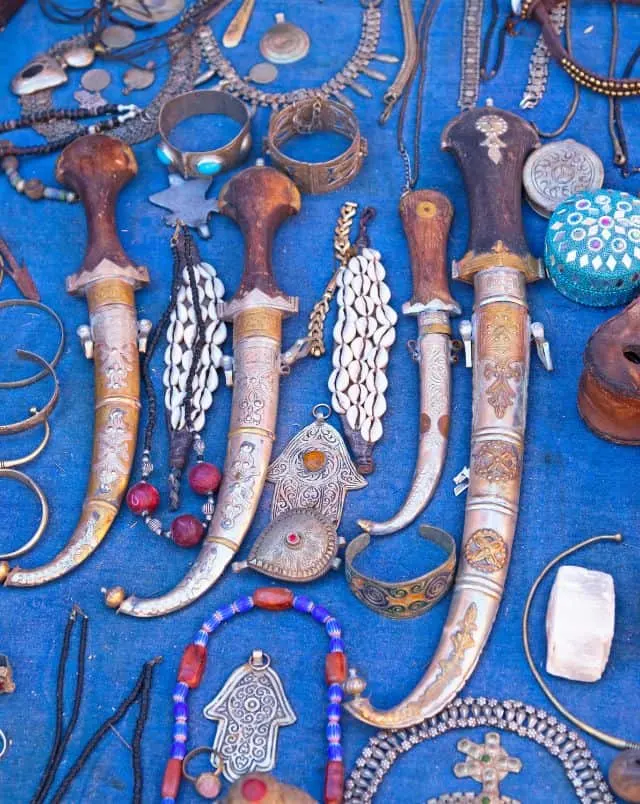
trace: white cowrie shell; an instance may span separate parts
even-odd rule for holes
[[[200,403],[201,407],[203,411],[207,411],[211,407],[213,400],[213,395],[206,386],[202,390],[202,395]]]
[[[345,367],[352,363],[354,359],[353,353],[349,345],[344,344],[339,350],[340,354],[339,362],[339,366]]]
[[[187,314],[188,320],[194,323],[198,322],[197,321],[195,313],[195,308],[191,305],[187,310]]]
[[[359,268],[359,273],[366,273],[368,261],[364,255],[361,254],[356,256],[358,262]]]
[[[177,298],[176,301],[179,302],[183,303],[186,301],[186,297],[187,289],[185,286],[181,286],[178,292]]]
[[[350,403],[348,396],[346,394],[339,392],[335,392],[332,396],[332,406],[335,412],[338,413],[344,414],[349,407]]]
[[[179,429],[180,421],[181,423],[182,413],[181,409],[176,407],[171,410],[171,414],[170,418],[171,424],[171,429],[175,430]]]
[[[185,266],[182,271],[182,280],[188,287],[190,279],[189,276],[189,271],[188,267]]]
[[[191,349],[195,340],[196,336],[196,324],[188,324],[184,329],[183,336],[185,345],[187,349]]]
[[[365,247],[362,251],[362,255],[368,260],[375,261],[373,260],[378,260],[382,257],[379,251],[370,247]]]
[[[357,318],[356,324],[356,328],[358,335],[364,338],[368,337],[369,323],[370,319],[366,316],[362,316]]]
[[[225,287],[221,279],[217,275],[214,279],[214,290],[215,296],[219,299],[223,299],[225,291]]]
[[[374,375],[375,379],[375,387],[377,392],[381,394],[385,393],[388,387],[388,379],[385,374],[381,371],[376,371]]]
[[[364,274],[362,278],[362,295],[368,295],[372,287],[372,282],[368,275]]]
[[[218,368],[221,364],[223,355],[221,350],[216,344],[211,344],[210,348],[211,360],[212,364]]]
[[[388,349],[395,341],[396,337],[396,333],[393,327],[385,328],[387,329],[381,327],[374,335],[374,342],[382,348]]]
[[[168,410],[171,410],[172,393],[172,389],[168,388],[165,392],[164,399],[165,408]]]
[[[356,336],[350,344],[355,360],[359,360],[362,356],[365,349],[365,340],[360,336]]]
[[[389,288],[386,283],[382,282],[378,284],[379,292],[379,296],[382,304],[387,305],[391,298],[391,293]]]
[[[202,389],[197,389],[192,394],[192,408],[196,410],[200,410],[201,406]]]
[[[163,372],[162,380],[163,384],[166,388],[170,388],[170,375],[171,369],[168,365]]]
[[[371,393],[377,391],[376,384],[376,371],[368,371],[365,381],[366,386],[367,390]]]
[[[376,394],[375,399],[372,410],[374,417],[381,419],[385,413],[387,409],[387,404],[385,399],[382,394]]]
[[[371,286],[370,296],[372,300],[376,306],[381,306],[380,291],[380,285],[376,282]]]
[[[373,406],[375,399],[375,392],[369,393],[364,401],[363,406],[363,410],[367,417],[373,417]]]
[[[348,370],[344,368],[336,369],[335,376],[335,388],[334,390],[342,392],[346,392],[346,391],[350,384],[350,375]],[[353,363],[350,365],[358,365]]]
[[[387,367],[389,360],[389,353],[387,349],[380,348],[377,352],[375,360],[375,365],[377,369],[383,369]]]
[[[396,325],[398,318],[397,314],[392,307],[385,303],[384,308],[384,312],[387,319],[392,326]]]
[[[372,367],[375,368],[375,356],[377,351],[377,347],[371,343],[366,350],[363,358],[363,362]]]
[[[349,387],[347,391],[347,395],[351,403],[357,405],[360,399],[360,386],[356,384]]]
[[[195,432],[199,432],[203,429],[205,422],[205,416],[204,411],[200,411],[193,419],[192,415],[192,427]]]
[[[351,307],[354,305],[356,298],[356,294],[351,286],[343,288],[343,305],[347,308]]]
[[[178,300],[176,305],[177,317],[182,323],[186,323],[188,319],[188,311],[185,303]]]
[[[206,386],[209,391],[213,393],[217,389],[219,382],[219,377],[217,371],[213,369],[209,371],[207,378]]]
[[[212,277],[212,278],[216,276],[216,271],[214,267],[209,263],[204,261],[200,263],[200,267],[204,272],[206,274]]]
[[[183,357],[183,350],[179,344],[174,344],[170,347],[171,351],[170,353],[172,364],[177,365],[181,364]]]
[[[336,389],[335,385],[337,376],[337,370],[334,369],[330,374],[327,383],[328,390],[332,395]]]
[[[200,359],[202,367],[207,367],[211,364],[211,359],[210,348],[206,347],[202,351]]]
[[[382,263],[378,261],[373,262],[375,274],[375,279],[379,282],[384,282],[386,275],[386,271]]]
[[[348,268],[354,275],[361,273],[361,266],[357,256],[354,256],[349,259]]]
[[[209,316],[212,320],[217,319],[217,303],[214,299],[208,303],[208,310]]]
[[[222,344],[225,340],[227,336],[227,327],[225,322],[219,322],[213,336],[212,340],[213,344],[218,346]]]
[[[207,324],[205,331],[205,342],[208,343],[212,342],[213,338],[218,322],[214,320]]]
[[[209,300],[215,298],[215,296],[213,284],[213,280],[211,278],[207,278],[204,283],[204,290],[205,294]]]
[[[356,338],[357,332],[354,319],[347,319],[342,326],[341,332],[342,342],[349,344]]]
[[[354,383],[357,383],[359,380],[361,372],[359,362],[354,362],[349,365],[347,370],[349,379]]]
[[[347,410],[346,417],[348,425],[354,430],[359,430],[360,413],[359,409],[353,405]]]
[[[370,297],[359,297],[355,299],[354,306],[355,310],[361,317],[368,316],[372,314],[374,310],[374,304]]]
[[[189,371],[193,362],[193,353],[187,350],[182,356],[181,364],[184,370],[187,372]]]
[[[363,279],[362,275],[356,275],[353,280],[352,284],[352,288],[356,296],[362,295]]]

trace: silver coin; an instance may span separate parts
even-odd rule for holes
[[[125,48],[134,42],[136,35],[134,29],[126,25],[112,25],[103,30],[100,37],[103,44],[108,48],[113,50]]]
[[[155,71],[151,68],[144,68],[132,67],[125,72],[123,79],[125,86],[124,94],[128,94],[134,90],[142,90],[147,88],[152,85],[155,80]]]
[[[249,80],[258,84],[268,84],[273,82],[277,78],[278,70],[274,64],[267,62],[260,62],[251,68],[248,75]]]
[[[81,82],[83,88],[91,92],[99,92],[107,87],[111,82],[111,75],[107,70],[100,68],[96,68],[87,71],[82,75]]]
[[[78,46],[70,49],[63,54],[63,60],[69,67],[80,68],[86,67],[92,64],[95,58],[95,53],[91,48]]]
[[[310,47],[310,37],[302,28],[285,20],[284,13],[275,14],[276,24],[265,33],[260,42],[260,50],[265,59],[276,64],[295,63],[306,56]]]
[[[604,170],[602,162],[595,152],[581,143],[568,139],[547,144],[532,153],[526,161],[523,172],[523,183],[527,200],[534,210],[544,217],[549,218],[557,206],[571,196],[581,191],[598,189],[603,186]]]
[[[174,17],[182,11],[185,5],[184,0],[121,0],[113,5],[129,17],[138,21],[155,23],[165,21]]]

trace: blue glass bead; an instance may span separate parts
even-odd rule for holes
[[[177,742],[173,742],[171,752],[171,758],[176,759],[183,760],[187,753],[186,743],[175,741]]]
[[[166,797],[168,798],[164,798],[161,800],[161,804],[175,804],[175,800],[174,798]]]
[[[222,621],[227,621],[234,617],[236,613],[231,605],[227,605],[217,610],[216,614],[218,614]]]
[[[249,596],[243,596],[245,597],[238,598],[235,602],[235,606],[239,614],[240,613],[244,613],[249,611],[254,608],[254,604],[252,598]]]
[[[342,687],[338,684],[331,684],[328,688],[328,698],[331,703],[338,703],[342,702],[343,698],[343,691]]]
[[[338,638],[332,638],[330,641],[330,652],[344,652],[344,643],[342,639]]]
[[[304,613],[310,613],[315,609],[315,605],[311,599],[303,595],[298,595],[294,597],[293,608],[298,611]]]
[[[187,699],[189,691],[189,687],[183,682],[179,682],[176,686],[174,690],[173,697],[174,702],[183,702]]]
[[[342,734],[340,725],[338,723],[328,722],[326,729],[326,737],[329,743],[335,744],[340,743]]]
[[[187,703],[183,702],[176,702],[173,707],[173,715],[175,719],[182,718],[188,721],[189,713],[189,708]]]
[[[342,631],[340,623],[333,617],[327,621],[325,625],[326,631],[329,637],[334,638],[340,638],[342,635]]]
[[[196,165],[196,169],[201,175],[208,176],[213,176],[218,174],[223,168],[223,162],[217,157],[212,156],[208,157],[203,157],[199,159]]]
[[[338,703],[330,703],[327,707],[326,712],[329,720],[339,720],[341,716],[342,710],[342,706]]]
[[[162,144],[156,148],[156,153],[157,157],[161,163],[168,166],[172,164],[173,160],[171,152]]]
[[[208,633],[204,630],[200,629],[198,632],[194,640],[194,643],[202,646],[206,647],[208,643],[209,637]]]
[[[316,605],[310,615],[319,623],[323,624],[329,619],[333,619],[329,611],[323,607]]]
[[[328,747],[328,759],[331,761],[343,761],[343,750],[341,744],[330,744]]]
[[[187,723],[175,722],[173,729],[173,735],[174,739],[181,737],[186,739],[188,736],[188,727]]]
[[[217,619],[215,614],[215,612],[213,616],[203,623],[202,629],[206,629],[210,633],[214,632],[219,626],[221,621]]]

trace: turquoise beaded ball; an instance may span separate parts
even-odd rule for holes
[[[607,190],[579,192],[558,206],[550,219],[546,235],[544,257],[547,272],[554,286],[564,295],[574,301],[588,306],[601,307],[628,304],[640,290],[640,199],[626,192]]]

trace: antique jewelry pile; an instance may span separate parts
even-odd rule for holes
[[[275,10],[260,0],[238,0],[223,26],[219,16],[230,0],[84,0],[70,8],[53,0],[0,0],[0,50],[12,56],[29,46],[30,59],[7,81],[16,109],[0,121],[0,168],[8,187],[4,222],[48,250],[34,276],[0,236],[0,285],[7,276],[23,298],[2,298],[0,308],[24,315],[24,326],[3,326],[2,344],[28,336],[31,317],[43,312],[60,330],[55,353],[15,349],[16,358],[36,365],[29,377],[0,380],[0,392],[53,384],[47,401],[2,419],[0,478],[19,483],[36,496],[39,521],[27,539],[0,550],[0,586],[17,589],[0,650],[0,767],[15,751],[21,792],[33,769],[32,804],[128,800],[177,804],[193,793],[220,804],[409,803],[520,804],[508,790],[526,789],[531,801],[640,804],[640,743],[595,726],[580,714],[588,684],[605,683],[610,664],[628,665],[634,640],[619,638],[624,575],[565,562],[587,546],[623,543],[621,532],[592,536],[559,552],[545,548],[588,520],[554,450],[563,437],[605,494],[624,451],[593,453],[575,434],[631,447],[640,445],[640,203],[632,186],[610,187],[603,157],[578,139],[561,138],[578,112],[581,88],[606,109],[613,164],[625,179],[636,173],[621,111],[640,95],[639,47],[616,74],[624,27],[618,3],[612,2],[609,68],[603,75],[585,65],[598,54],[583,46],[594,25],[577,37],[571,0],[424,2],[417,14],[412,0],[336,0]],[[527,287],[546,278],[562,296],[544,318],[547,329],[572,328],[577,305],[620,308],[580,344],[584,362],[572,406],[539,445],[527,431],[528,396],[552,396],[546,375],[530,368],[533,347],[545,371],[555,370],[544,325],[528,312],[545,300]],[[107,581],[115,568],[141,593],[116,585],[102,587],[111,637],[90,635],[88,610],[73,602],[59,644],[57,668],[38,648],[38,630],[16,617],[20,605],[55,617],[37,591],[56,581],[66,599],[87,591],[66,577],[87,563]],[[94,426],[86,492],[72,532],[58,536],[67,468],[74,461],[92,403]],[[519,700],[469,696],[463,691],[480,663],[504,697],[518,660],[561,717]],[[219,582],[251,585],[256,573],[270,579],[216,602],[176,662],[182,640],[169,616],[218,593]],[[554,132],[495,103],[506,81],[519,109],[538,115],[554,97],[560,73],[573,87],[572,101]],[[564,511],[553,523],[540,506],[538,530],[527,534],[518,514],[533,504],[521,491],[525,462]],[[154,655],[132,676],[131,660],[145,638],[132,618],[157,620],[169,661]],[[546,577],[557,568],[546,607],[546,665],[531,640],[531,612]],[[50,461],[49,499],[24,467],[60,449],[54,424],[69,413],[65,457]],[[468,787],[441,783],[437,737],[463,729],[452,771]],[[265,624],[278,611],[308,615],[329,639],[324,660],[290,614],[274,627]],[[62,319],[39,295],[61,285],[60,260],[68,293],[86,304]],[[376,730],[349,771],[343,745],[353,719]],[[421,623],[438,621],[430,610],[450,596],[431,659],[420,659]],[[524,578],[527,555],[550,554],[525,598],[508,574],[511,561]],[[172,718],[165,743],[144,729],[156,701],[153,678]],[[449,504],[466,493],[453,535],[432,523],[448,487]],[[156,264],[138,265],[132,254],[158,255],[164,231],[174,265],[167,282]],[[395,670],[382,664],[389,648],[410,672],[414,686],[397,701]],[[65,330],[74,329],[93,372],[66,364]],[[543,257],[531,255],[524,228],[534,214],[546,227]],[[345,650],[371,658],[370,685],[388,704],[379,709]],[[40,213],[48,207],[70,254],[54,255]],[[468,243],[449,266],[450,231],[456,213],[468,231]],[[607,710],[618,712],[623,733],[638,705],[627,689]],[[467,427],[468,466],[451,468],[446,454]],[[618,752],[605,775],[582,733]],[[20,533],[28,517],[11,497],[3,531]],[[512,753],[518,736],[540,747],[533,769]],[[427,173],[434,183],[464,188],[468,209],[423,183]],[[46,534],[51,543],[44,564],[16,565]],[[41,426],[43,435],[12,457],[9,438]],[[377,97],[377,129],[367,128],[355,101]],[[32,711],[51,734],[48,755],[28,730]],[[506,619],[521,616],[522,644],[504,644]],[[333,583],[329,609],[314,602],[308,585]],[[168,521],[160,519],[161,490],[153,479],[165,466]],[[109,754],[96,772],[94,755],[107,739],[127,755]],[[415,437],[395,464],[388,458],[402,431]],[[228,633],[227,622],[255,628],[251,645]],[[112,530],[111,556],[126,543],[127,567],[99,549]],[[34,173],[39,156],[54,166],[55,185]],[[462,354],[472,376],[470,395],[458,387]],[[311,721],[319,671],[325,687],[316,725]],[[325,768],[313,796],[297,786]],[[565,779],[551,777],[544,752],[561,763]],[[452,115],[441,133],[433,125],[447,102]],[[19,800],[12,776],[6,776],[2,798]],[[55,33],[36,42],[38,14]],[[314,395],[300,407],[295,375]],[[392,348],[408,322],[408,352]],[[107,705],[106,719],[87,732],[89,718]],[[301,736],[324,720],[321,742]],[[397,302],[403,271],[410,277],[408,296]],[[473,294],[451,292],[451,278],[468,284]],[[409,784],[393,768],[400,759],[413,775]],[[191,558],[149,535],[195,550]],[[561,697],[552,692],[549,676],[564,678]],[[394,228],[404,235],[404,253],[393,247]],[[117,687],[122,702],[112,707],[105,691]],[[457,90],[442,94],[454,65]],[[351,491],[361,507],[354,533]],[[622,517],[604,497],[603,516]],[[524,56],[522,74],[513,69],[513,53]],[[331,219],[320,226],[318,210],[332,208]],[[11,35],[33,34],[13,50]],[[557,372],[566,377],[568,357],[562,354]],[[396,41],[386,49],[396,11]],[[38,343],[50,339],[38,318]],[[536,405],[537,429],[548,405]],[[434,132],[440,149],[425,149]],[[400,573],[400,550],[411,564]]]

